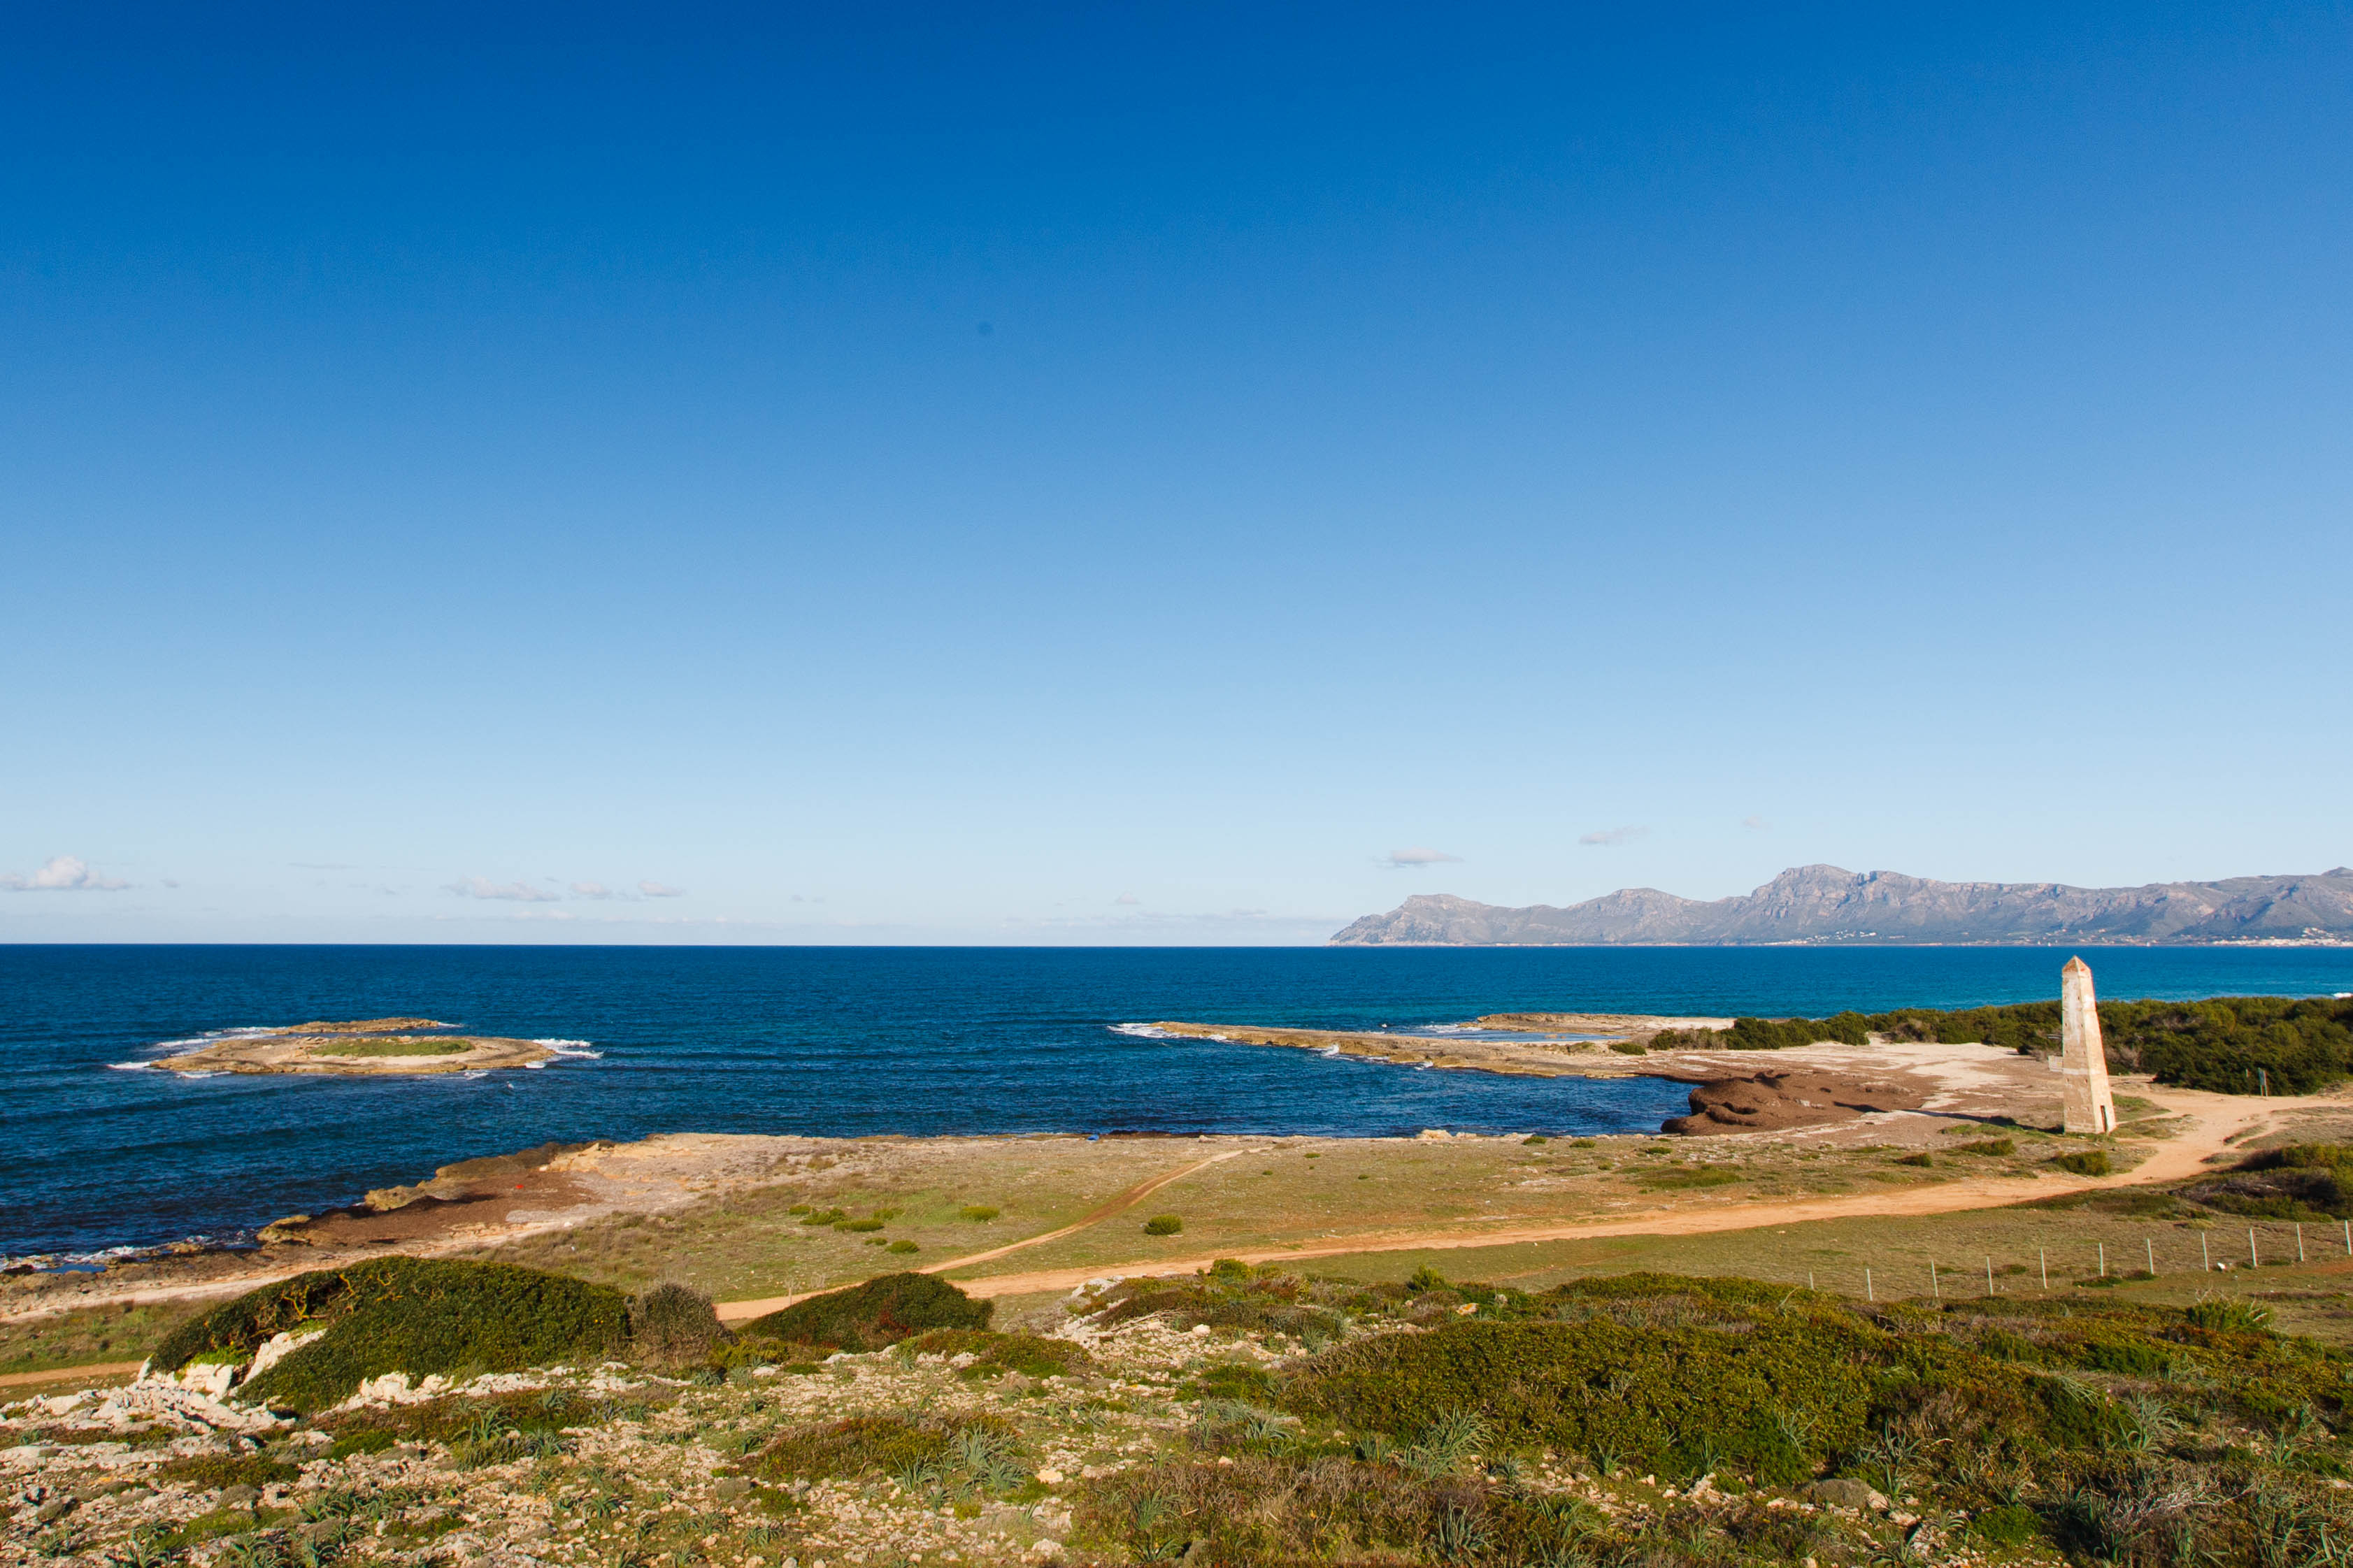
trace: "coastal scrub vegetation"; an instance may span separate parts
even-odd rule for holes
[[[804,1343],[842,1351],[863,1352],[882,1349],[932,1330],[986,1329],[994,1305],[970,1297],[952,1284],[928,1275],[909,1272],[885,1275],[849,1288],[812,1298],[746,1323],[739,1331],[744,1338]]]
[[[2150,1073],[2158,1083],[2224,1093],[2305,1095],[2317,1092],[2353,1076],[2353,999],[2255,996],[2183,1002],[2141,1000],[2099,1003],[2104,1047],[2112,1067]],[[1827,1041],[1862,1047],[1873,1038],[1987,1044],[2043,1056],[2061,1048],[2060,1003],[2052,1001],[1958,1010],[1909,1009],[1870,1015],[1848,1011],[1820,1019],[1737,1017],[1728,1030],[1667,1030],[1650,1038],[1651,1048],[1700,1047],[1767,1051]]]
[[[630,1304],[630,1330],[638,1355],[654,1364],[679,1366],[707,1361],[736,1337],[719,1321],[712,1298],[678,1282],[666,1282],[635,1298]]]
[[[1871,1305],[1748,1280],[1640,1274],[1576,1282],[1533,1295],[1472,1283],[1372,1289],[1234,1267],[1187,1286],[1193,1317],[1248,1310],[1270,1295],[1353,1319],[1430,1324],[1430,1332],[1363,1332],[1259,1377],[1248,1397],[1206,1400],[1190,1447],[1088,1485],[1079,1510],[1085,1537],[1134,1561],[1558,1563],[1655,1568],[1756,1563],[1942,1562],[1963,1549],[2019,1562],[2301,1563],[2337,1561],[2353,1520],[2342,1487],[2348,1355],[2268,1331],[2260,1308],[2220,1300],[2181,1309],[2022,1300]],[[1166,1284],[1115,1289],[1103,1313],[1171,1296]]]
[[[251,1436],[159,1426],[172,1451],[146,1454],[102,1423],[77,1435],[45,1404],[5,1423],[40,1486],[71,1503],[6,1525],[12,1552],[131,1567],[327,1568],[526,1556],[575,1568],[726,1563],[954,1561],[996,1568],[1054,1560],[1086,1568],[1140,1563],[1580,1568],[2156,1568],[2341,1564],[2353,1534],[2353,1352],[2276,1332],[2265,1301],[2214,1297],[2172,1307],[2073,1293],[1873,1302],[1752,1279],[1632,1272],[1535,1290],[1451,1279],[1426,1264],[1404,1279],[1370,1284],[1226,1260],[1197,1274],[1096,1284],[1001,1332],[976,1324],[930,1328],[856,1361],[655,1374],[577,1362],[408,1404],[342,1407]],[[691,1341],[703,1321],[694,1292],[657,1287],[626,1305],[637,1348]],[[2238,1175],[2335,1170],[2348,1151],[2314,1144],[2255,1156]],[[807,1302],[839,1320],[906,1306],[852,1289]],[[943,1281],[934,1307],[987,1315]],[[242,1345],[263,1325],[249,1309],[221,1342]]]
[[[295,1277],[257,1290],[181,1325],[155,1349],[154,1367],[168,1372],[226,1351],[244,1359],[278,1333],[321,1331],[248,1384],[248,1395],[301,1411],[334,1404],[352,1394],[361,1382],[397,1370],[412,1376],[514,1370],[560,1362],[593,1361],[618,1352],[628,1339],[628,1300],[620,1292],[570,1278],[503,1264],[431,1260],[396,1257]]]

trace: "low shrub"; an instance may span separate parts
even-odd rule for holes
[[[2087,1176],[2102,1176],[2111,1173],[2114,1167],[2106,1152],[2097,1149],[2070,1152],[2055,1156],[2048,1163],[2052,1166],[2075,1173]]]
[[[672,1282],[659,1285],[632,1300],[630,1310],[630,1324],[634,1344],[638,1355],[655,1365],[677,1367],[704,1361],[735,1337],[719,1321],[711,1298],[682,1284]]]
[[[2015,1140],[2006,1137],[1969,1142],[1955,1145],[1952,1152],[1992,1157],[2010,1156],[2016,1152]]]
[[[1143,1226],[1144,1234],[1156,1237],[1175,1235],[1182,1231],[1184,1225],[1181,1216],[1171,1215],[1162,1215],[1150,1217]]]
[[[959,1210],[960,1217],[967,1221],[977,1222],[992,1221],[999,1216],[1001,1211],[997,1207],[985,1205],[968,1205]]]
[[[197,1489],[216,1490],[240,1485],[260,1488],[275,1484],[290,1484],[301,1478],[299,1467],[257,1456],[210,1454],[167,1461],[153,1472],[159,1479],[184,1483]]]
[[[1029,1334],[998,1332],[983,1330],[938,1330],[902,1342],[901,1351],[913,1354],[974,1355],[976,1359],[962,1372],[964,1376],[984,1378],[1017,1371],[1036,1378],[1087,1371],[1095,1364],[1083,1347],[1073,1342]]]
[[[882,1276],[860,1285],[818,1296],[744,1324],[740,1331],[749,1336],[797,1342],[855,1352],[879,1350],[933,1329],[985,1329],[994,1304],[972,1299],[952,1284],[928,1275],[909,1272]]]
[[[770,1479],[820,1480],[895,1473],[938,1466],[951,1458],[961,1439],[974,1436],[1005,1446],[1011,1436],[1001,1423],[987,1417],[863,1415],[799,1426],[784,1432],[750,1462],[753,1468]]]
[[[1611,1041],[1608,1049],[1614,1053],[1632,1057],[1647,1056],[1650,1052],[1650,1047],[1641,1041],[1627,1039]]]
[[[1894,1164],[1915,1167],[1933,1167],[1935,1163],[1931,1155],[1923,1152],[1900,1156],[1892,1162]]]
[[[863,1234],[882,1230],[886,1222],[878,1218],[841,1219],[834,1223],[832,1228],[839,1232]]]
[[[621,1350],[628,1338],[628,1300],[617,1289],[508,1264],[401,1258],[308,1273],[256,1290],[185,1324],[159,1345],[153,1359],[157,1370],[173,1371],[206,1352],[232,1348],[249,1352],[282,1331],[325,1326],[322,1336],[294,1351],[247,1386],[247,1396],[304,1411],[336,1404],[366,1380],[397,1370],[416,1378],[466,1370],[494,1372],[604,1359]]]
[[[892,1240],[887,1245],[886,1251],[895,1255],[907,1255],[916,1253],[921,1249],[918,1244],[910,1239],[901,1238]]]

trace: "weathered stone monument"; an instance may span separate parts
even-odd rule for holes
[[[2062,971],[2062,1022],[2063,1124],[2064,1132],[2103,1134],[2115,1131],[2116,1114],[2109,1086],[2091,970],[2080,957],[2072,957]]]

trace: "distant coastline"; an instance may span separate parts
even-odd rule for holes
[[[2353,868],[2301,876],[2266,876],[2115,889],[2081,889],[2055,883],[1947,882],[1883,871],[1859,873],[1818,864],[1788,870],[1749,894],[1709,901],[1685,899],[1653,889],[1627,889],[1573,905],[1505,908],[1444,894],[1411,896],[1395,910],[1359,919],[1330,939],[1331,946],[2000,946],[2083,944],[2149,946],[2353,947]]]

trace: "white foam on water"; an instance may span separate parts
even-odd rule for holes
[[[1323,1047],[1318,1054],[1326,1058],[1335,1058],[1342,1055],[1341,1048],[1335,1045]]]
[[[531,1042],[546,1047],[560,1057],[597,1059],[601,1059],[604,1052],[591,1048],[591,1042],[585,1040],[559,1038],[539,1038]],[[536,1063],[532,1066],[544,1065]]]
[[[1124,1023],[1111,1026],[1112,1032],[1135,1037],[1157,1039],[1167,1039],[1180,1037],[1170,1032],[1147,1023]]]
[[[153,1064],[144,1061],[130,1061],[106,1064],[111,1070],[140,1071],[150,1070]]]

